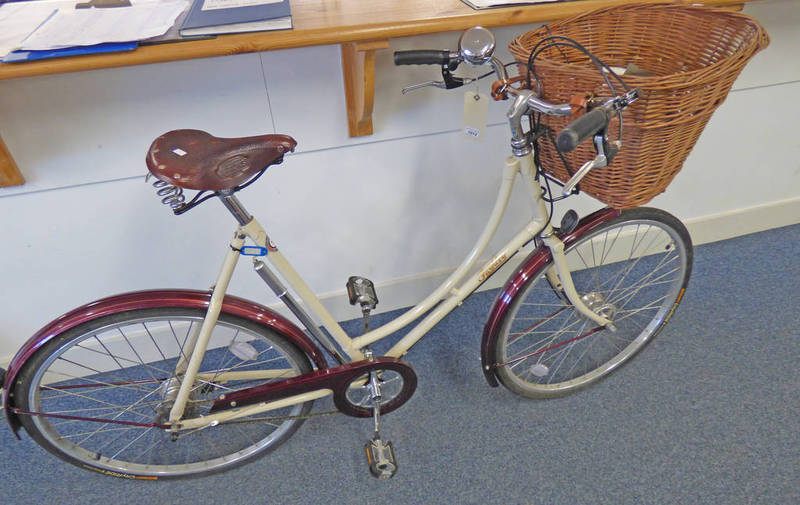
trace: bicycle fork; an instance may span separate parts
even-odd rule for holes
[[[615,327],[609,319],[598,314],[589,308],[578,293],[573,283],[571,273],[567,264],[566,257],[564,251],[564,244],[557,236],[553,235],[551,237],[543,237],[544,244],[550,249],[555,267],[555,273],[551,268],[546,274],[553,288],[564,293],[569,301],[581,315],[603,327],[607,327],[612,331],[616,331]]]
[[[566,259],[563,241],[555,234],[555,230],[549,222],[548,212],[545,201],[542,197],[543,191],[542,187],[536,179],[536,170],[534,166],[532,153],[521,156],[516,156],[512,159],[519,164],[519,170],[526,180],[533,202],[535,220],[540,220],[548,222],[539,233],[544,244],[550,251],[555,269],[549,269],[546,276],[555,290],[561,291],[581,315],[603,327],[607,327],[613,331],[616,331],[610,320],[598,314],[590,309],[581,298],[574,285],[571,272]]]

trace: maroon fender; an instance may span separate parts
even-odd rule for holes
[[[499,385],[493,365],[493,359],[500,331],[510,304],[528,279],[537,271],[552,259],[550,250],[546,247],[538,247],[528,256],[510,277],[501,291],[496,298],[487,320],[482,337],[481,352],[482,369],[488,383],[494,388]],[[606,208],[597,211],[581,219],[574,231],[566,235],[558,235],[567,247],[579,238],[599,226],[619,216],[622,211]]]
[[[3,385],[3,401],[5,414],[12,429],[16,435],[20,427],[19,420],[12,410],[14,406],[9,396],[16,377],[28,359],[41,347],[58,335],[80,324],[106,316],[130,310],[164,307],[207,309],[212,294],[206,291],[186,290],[153,290],[127,293],[98,300],[73,310],[48,324],[29,339],[17,353],[9,365]],[[235,296],[226,296],[223,301],[222,312],[249,320],[255,323],[272,329],[286,338],[310,357],[314,365],[319,369],[328,368],[324,355],[303,331],[287,319],[264,306]]]

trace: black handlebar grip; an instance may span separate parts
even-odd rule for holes
[[[556,140],[556,145],[560,152],[570,152],[586,139],[607,126],[610,119],[610,114],[604,107],[599,107],[580,117],[571,123],[560,132]]]
[[[394,54],[394,61],[395,65],[445,65],[450,63],[450,52],[446,50],[409,50],[407,51],[396,51]]]

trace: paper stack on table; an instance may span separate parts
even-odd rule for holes
[[[109,42],[121,42],[141,40],[163,34],[174,24],[175,20],[188,4],[185,0],[176,0],[167,2],[147,2],[137,3],[127,7],[76,9],[59,9],[27,38],[22,43],[21,49],[32,50],[40,50],[79,46],[86,46]]]
[[[56,10],[61,7],[74,8],[76,1],[61,1],[14,2],[0,5],[0,57],[4,56],[10,52],[21,47],[21,42],[34,31]]]
[[[176,19],[189,5],[188,0],[150,1],[139,1],[126,7],[75,9],[76,1],[45,0],[41,1],[7,3],[0,6],[0,57],[4,57],[10,52],[16,50],[38,51],[87,46],[95,46],[100,44],[137,41],[161,35],[174,25]]]

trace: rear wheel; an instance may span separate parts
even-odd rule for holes
[[[561,396],[587,386],[605,377],[631,358],[656,336],[669,319],[680,301],[690,276],[693,252],[689,234],[681,222],[667,213],[656,209],[640,208],[628,211],[577,239],[565,251],[575,286],[582,300],[590,309],[612,321],[614,329],[601,327],[580,314],[548,278],[554,279],[552,261],[533,274],[512,301],[503,323],[494,358],[498,378],[504,386],[521,395],[535,398]]]
[[[14,404],[23,411],[43,415],[21,414],[22,424],[30,435],[47,450],[76,465],[110,475],[130,478],[179,477],[221,471],[273,450],[290,436],[303,421],[293,417],[307,414],[313,404],[309,402],[193,431],[180,431],[175,435],[152,424],[166,422],[181,380],[174,372],[179,359],[187,355],[204,317],[204,311],[179,308],[157,308],[129,311],[97,319],[72,328],[50,341],[32,357],[20,373],[14,392]],[[191,390],[184,418],[193,418],[207,414],[215,398],[224,393],[312,371],[308,358],[284,337],[267,328],[228,314],[221,314],[212,334],[198,377]]]

